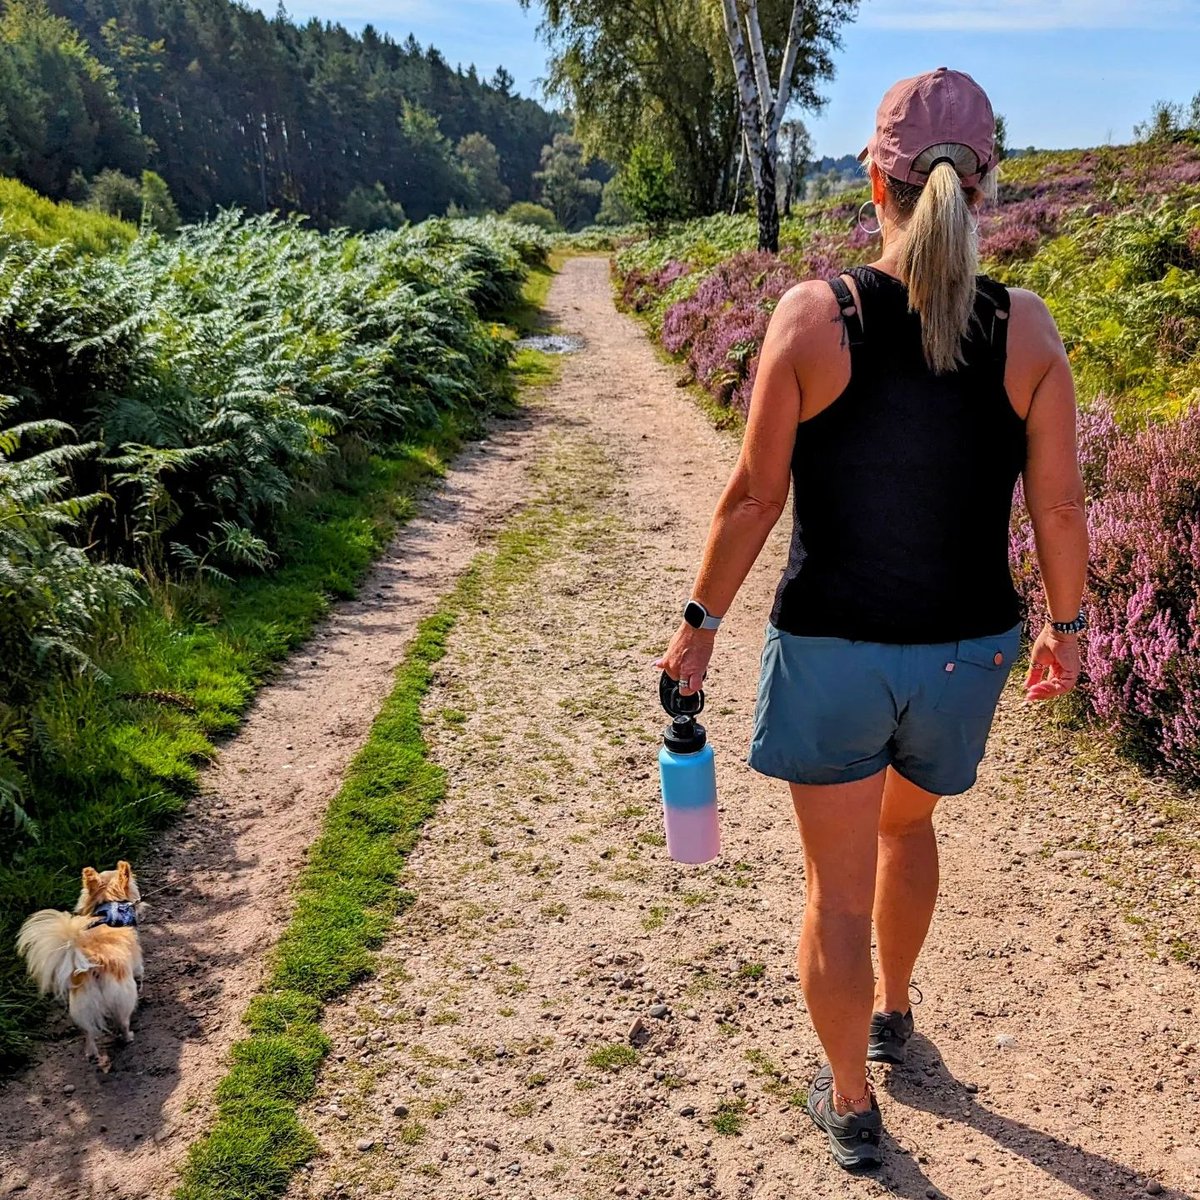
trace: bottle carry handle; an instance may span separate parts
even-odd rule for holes
[[[703,689],[686,696],[679,694],[680,680],[671,678],[665,670],[660,674],[659,689],[659,696],[662,707],[671,717],[682,716],[694,717],[704,710],[705,698]]]

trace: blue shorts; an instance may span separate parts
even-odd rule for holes
[[[915,785],[939,796],[960,793],[973,786],[1001,692],[1019,650],[1022,624],[994,636],[937,644],[890,644],[788,634],[768,624],[748,764],[761,773],[795,783],[819,785],[850,782],[868,777],[890,765]]]

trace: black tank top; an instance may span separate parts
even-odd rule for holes
[[[1022,614],[1008,566],[1008,533],[1014,485],[1025,463],[1025,426],[1009,402],[1004,383],[1009,296],[1004,286],[980,275],[971,327],[962,347],[966,361],[957,371],[936,376],[924,362],[919,315],[910,312],[904,283],[871,267],[851,270],[861,299],[862,317],[843,278],[829,280],[839,302],[851,356],[851,381],[829,408],[798,425],[792,458],[794,524],[789,559],[776,594],[770,621],[779,629],[793,634],[895,643],[932,643],[993,635],[1013,627]]]

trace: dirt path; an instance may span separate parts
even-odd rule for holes
[[[875,1181],[854,1181],[838,1172],[797,1104],[819,1057],[792,972],[803,881],[787,791],[743,767],[763,623],[784,548],[780,529],[731,613],[710,676],[710,720],[724,808],[722,859],[703,869],[671,865],[662,846],[654,757],[659,724],[650,661],[675,623],[709,515],[736,448],[685,401],[634,323],[613,313],[605,262],[571,260],[550,295],[554,318],[587,341],[545,403],[554,436],[539,469],[533,507],[554,514],[538,564],[461,618],[426,705],[435,757],[449,770],[450,790],[412,859],[407,884],[417,895],[385,950],[380,975],[326,1014],[335,1049],[306,1117],[326,1151],[295,1183],[292,1196],[515,1197],[831,1197],[890,1192],[910,1198],[1200,1196],[1197,972],[1179,959],[1194,956],[1196,811],[1085,745],[1073,746],[1007,696],[980,785],[940,813],[945,876],[939,912],[917,975],[926,997],[911,1063],[882,1075],[888,1167]]]
[[[467,449],[371,572],[356,602],[342,603],[255,703],[244,725],[203,779],[203,789],[155,859],[134,865],[151,904],[143,934],[147,960],[144,1002],[135,1021],[136,1043],[116,1055],[112,1073],[104,1077],[85,1066],[78,1032],[62,1021],[63,1040],[47,1046],[36,1069],[0,1088],[0,1196],[166,1198],[173,1190],[176,1168],[188,1146],[210,1123],[214,1087],[225,1071],[228,1047],[242,1032],[241,1017],[263,974],[265,952],[275,943],[290,913],[292,882],[352,755],[364,741],[412,635],[524,491],[524,473],[543,435],[535,413],[498,424],[487,443]]]

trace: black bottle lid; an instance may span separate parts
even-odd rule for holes
[[[699,752],[706,744],[706,729],[695,720],[693,715],[680,714],[673,717],[672,722],[665,730],[663,737],[665,747],[674,754],[689,754]]]

